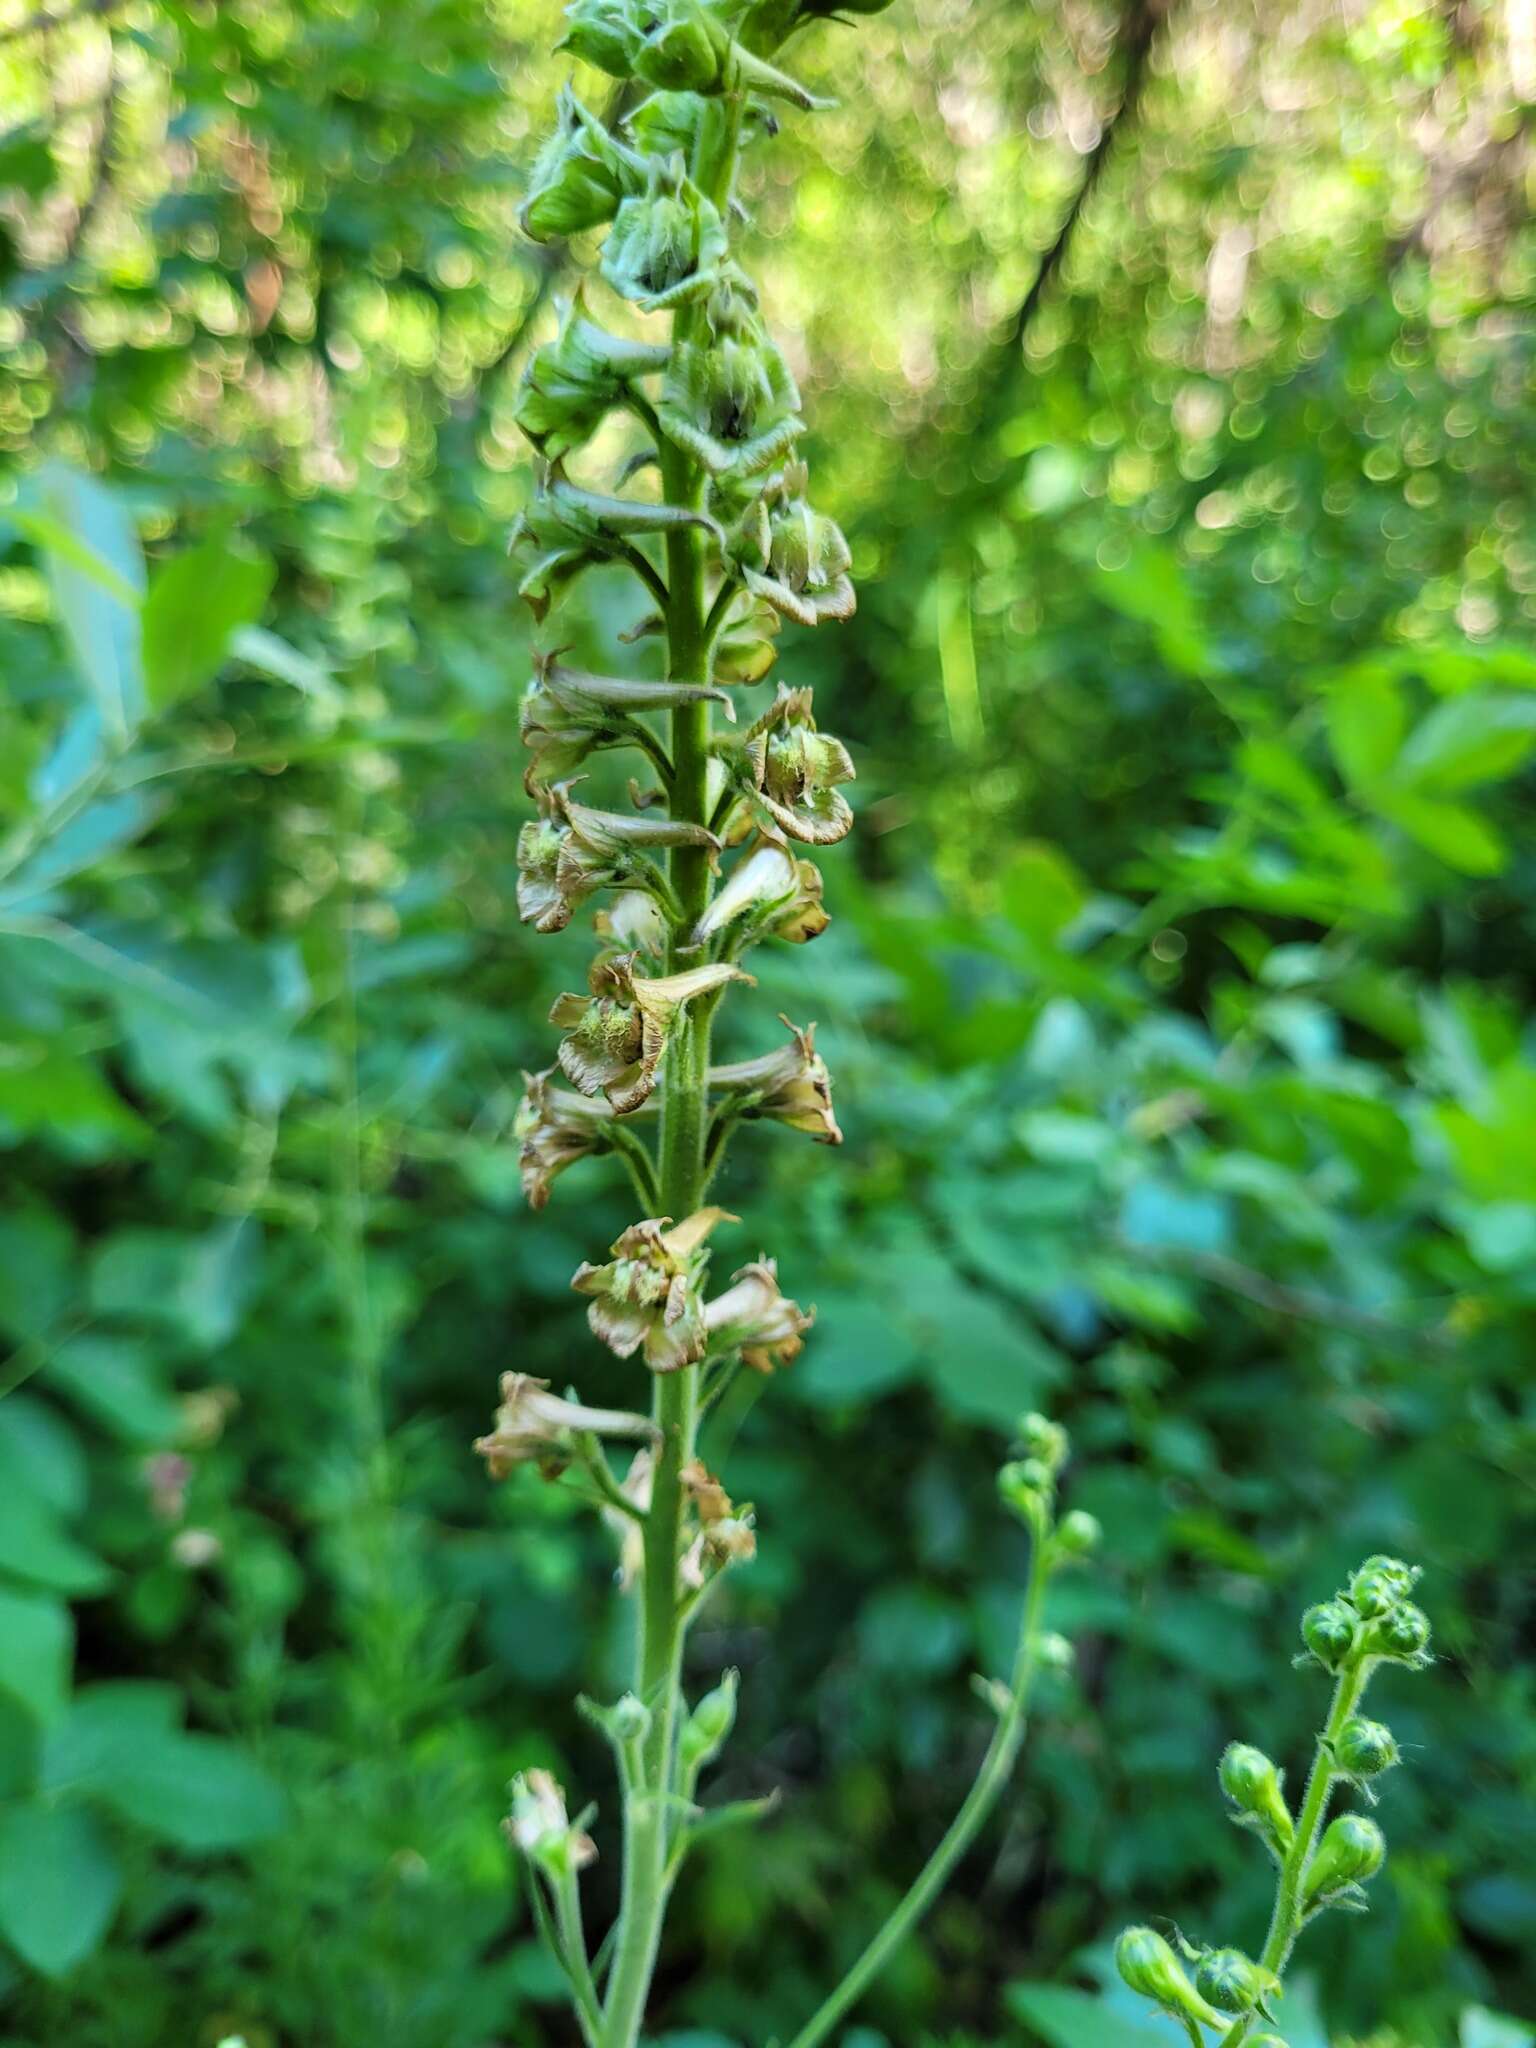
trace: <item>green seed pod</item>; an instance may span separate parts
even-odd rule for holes
[[[1361,1717],[1354,1717],[1347,1722],[1333,1744],[1334,1756],[1340,1770],[1357,1781],[1373,1778],[1395,1766],[1400,1760],[1400,1752],[1391,1731],[1384,1724]]]
[[[1357,1617],[1346,1601],[1336,1599],[1311,1607],[1302,1618],[1302,1635],[1308,1649],[1320,1664],[1329,1671],[1336,1671],[1354,1649],[1357,1635]]]
[[[1025,1455],[1042,1463],[1055,1473],[1065,1464],[1070,1449],[1066,1429],[1038,1412],[1031,1412],[1021,1419],[1018,1432]]]
[[[1102,1539],[1102,1528],[1097,1518],[1084,1510],[1074,1509],[1061,1519],[1056,1531],[1056,1545],[1061,1557],[1068,1559],[1080,1559],[1092,1555],[1100,1546]]]
[[[739,1676],[733,1668],[724,1674],[719,1685],[699,1701],[683,1726],[679,1742],[680,1759],[685,1770],[696,1771],[712,1761],[727,1740],[735,1719]]]
[[[1418,1579],[1419,1573],[1401,1561],[1388,1556],[1376,1555],[1367,1559],[1350,1578],[1349,1599],[1362,1618],[1370,1619],[1384,1614],[1406,1597]]]
[[[1239,2014],[1251,2012],[1279,1990],[1278,1978],[1235,1948],[1206,1951],[1196,1964],[1195,1983],[1200,1996],[1222,2013]]]
[[[1221,2016],[1196,1991],[1168,1943],[1150,1927],[1134,1926],[1123,1931],[1115,1945],[1115,1963],[1123,1982],[1131,1989],[1173,2016],[1212,2026],[1221,2024]]]
[[[1283,1796],[1281,1775],[1269,1756],[1252,1745],[1233,1743],[1224,1751],[1219,1768],[1219,1781],[1223,1790],[1239,1810],[1239,1821],[1256,1826],[1280,1853],[1288,1849],[1294,1837],[1294,1822]]]
[[[1421,1608],[1405,1600],[1370,1623],[1364,1645],[1371,1655],[1420,1667],[1430,1662],[1428,1648],[1431,1637],[1431,1624]]]
[[[1385,1861],[1386,1844],[1379,1826],[1361,1815],[1345,1814],[1333,1821],[1325,1832],[1306,1875],[1304,1902],[1309,1907],[1328,1903],[1377,1874]]]

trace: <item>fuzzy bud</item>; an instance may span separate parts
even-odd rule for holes
[[[687,180],[680,159],[670,164],[653,166],[647,191],[627,197],[618,208],[601,260],[602,274],[616,292],[648,311],[661,311],[706,294],[713,286],[727,251],[726,229],[714,204]]]
[[[1097,1518],[1083,1509],[1073,1509],[1062,1518],[1056,1530],[1056,1547],[1061,1557],[1068,1560],[1079,1560],[1089,1557],[1097,1551],[1102,1541],[1102,1528]]]
[[[999,1471],[997,1482],[1000,1497],[1005,1504],[1033,1527],[1039,1526],[1048,1508],[1054,1489],[1053,1477],[1048,1467],[1037,1458],[1007,1462]]]
[[[680,1760],[685,1771],[696,1771],[713,1761],[727,1739],[735,1722],[739,1674],[733,1669],[725,1672],[718,1686],[704,1696],[693,1709],[683,1726],[679,1741]]]
[[[1385,1839],[1376,1823],[1358,1814],[1344,1814],[1335,1819],[1326,1830],[1306,1874],[1304,1900],[1309,1908],[1329,1904],[1376,1875],[1386,1859]]]
[[[1278,1992],[1279,1982],[1274,1973],[1265,1969],[1238,1950],[1228,1948],[1208,1951],[1200,1957],[1196,1967],[1195,1984],[1200,1996],[1222,2013],[1239,2014],[1253,2011]]]
[[[610,1726],[616,1740],[624,1744],[642,1742],[650,1731],[652,1717],[650,1712],[634,1693],[626,1693],[615,1704],[611,1711]]]
[[[1363,1618],[1371,1619],[1384,1614],[1408,1596],[1421,1574],[1417,1570],[1390,1556],[1376,1555],[1367,1559],[1350,1578],[1349,1601]]]
[[[1168,2014],[1203,2025],[1219,2025],[1222,2017],[1197,1993],[1169,1944],[1150,1927],[1134,1926],[1123,1931],[1115,1945],[1115,1963],[1121,1977],[1128,1987]]]
[[[1429,1649],[1431,1626],[1423,1610],[1413,1603],[1404,1601],[1373,1620],[1366,1630],[1365,1647],[1370,1655],[1420,1668],[1430,1663]]]
[[[556,1877],[577,1872],[595,1860],[597,1852],[589,1836],[569,1821],[563,1789],[547,1770],[534,1769],[512,1780],[510,1813],[504,1827],[513,1845]]]
[[[1327,1670],[1336,1671],[1356,1647],[1358,1627],[1357,1616],[1348,1603],[1340,1598],[1310,1607],[1303,1617],[1301,1628],[1303,1639],[1312,1656]]]
[[[1020,1420],[1018,1431],[1021,1447],[1025,1456],[1039,1461],[1053,1473],[1059,1472],[1068,1458],[1069,1442],[1065,1428],[1037,1412],[1030,1412]]]
[[[1256,1826],[1281,1854],[1294,1839],[1294,1822],[1283,1796],[1281,1775],[1270,1758],[1254,1746],[1234,1742],[1224,1751],[1219,1768],[1219,1780],[1223,1791],[1239,1810],[1237,1817],[1242,1824]]]
[[[1358,1781],[1371,1779],[1396,1766],[1400,1760],[1400,1751],[1391,1731],[1384,1724],[1358,1716],[1347,1721],[1333,1744],[1333,1755],[1340,1771]]]

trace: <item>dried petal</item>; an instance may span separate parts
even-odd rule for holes
[[[753,1369],[766,1374],[793,1361],[803,1347],[803,1334],[814,1321],[814,1310],[805,1311],[779,1291],[774,1260],[765,1259],[738,1270],[728,1291],[705,1306],[703,1319],[710,1352],[741,1351],[743,1362]]]
[[[502,1375],[500,1386],[501,1399],[492,1433],[475,1441],[474,1450],[486,1459],[491,1478],[501,1480],[518,1464],[530,1461],[559,1464],[573,1432],[580,1431],[608,1437],[654,1439],[658,1433],[653,1423],[643,1416],[622,1411],[594,1409],[549,1393],[549,1382],[514,1371]]]
[[[733,1111],[744,1119],[771,1118],[827,1144],[841,1144],[843,1135],[834,1115],[830,1072],[814,1046],[814,1022],[802,1030],[780,1016],[790,1035],[790,1044],[755,1059],[711,1067],[710,1086],[734,1097]]]
[[[567,993],[558,998],[549,1016],[566,1031],[558,1055],[562,1068],[582,1094],[604,1094],[621,1115],[637,1109],[655,1089],[659,1064],[679,1013],[687,1003],[734,980],[751,982],[740,970],[723,962],[655,979],[635,975],[632,955],[598,959],[589,974],[590,997]]]
[[[590,1297],[587,1320],[595,1335],[623,1359],[642,1349],[645,1362],[653,1371],[668,1372],[696,1362],[704,1355],[705,1335],[698,1289],[703,1262],[699,1255],[711,1230],[726,1217],[724,1211],[707,1207],[673,1227],[668,1219],[647,1219],[629,1227],[611,1247],[611,1259],[603,1265],[583,1264],[572,1279],[573,1289]]]
[[[514,1119],[513,1133],[520,1146],[519,1163],[524,1196],[535,1211],[546,1206],[553,1181],[571,1164],[581,1158],[608,1149],[607,1129],[616,1114],[606,1101],[592,1099],[553,1084],[553,1068],[537,1074],[525,1074],[525,1094]]]
[[[781,685],[775,702],[747,733],[741,748],[751,802],[791,838],[818,844],[834,844],[850,831],[854,814],[837,785],[855,779],[855,769],[844,742],[816,730],[810,690],[793,690]]]

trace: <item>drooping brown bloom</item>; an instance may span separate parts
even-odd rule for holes
[[[814,1046],[815,1023],[800,1028],[780,1016],[791,1037],[788,1044],[754,1059],[711,1067],[710,1086],[736,1099],[735,1113],[745,1119],[768,1118],[810,1135],[820,1143],[839,1145],[844,1137],[833,1112],[831,1074]]]
[[[692,933],[695,946],[739,924],[741,946],[771,935],[800,944],[821,935],[831,921],[822,904],[822,876],[812,861],[795,857],[778,831],[758,831]]]
[[[572,1279],[572,1289],[589,1296],[588,1321],[595,1335],[622,1359],[640,1350],[649,1369],[664,1374],[698,1362],[705,1354],[707,1337],[700,1294],[703,1245],[717,1224],[728,1217],[720,1208],[704,1208],[674,1226],[668,1218],[644,1220],[626,1229],[611,1247],[611,1259],[603,1265],[583,1264]]]
[[[517,1464],[532,1462],[557,1466],[566,1460],[573,1432],[585,1432],[604,1437],[654,1440],[657,1432],[649,1418],[624,1411],[594,1409],[550,1393],[548,1381],[511,1371],[500,1378],[501,1399],[492,1433],[475,1441],[474,1450],[485,1459],[492,1479],[504,1479]]]
[[[535,1074],[524,1074],[525,1093],[514,1120],[513,1133],[519,1145],[519,1165],[524,1196],[531,1208],[538,1210],[546,1205],[554,1179],[576,1160],[608,1149],[607,1127],[616,1113],[606,1101],[586,1097],[553,1084],[554,1068]]]
[[[567,992],[551,1007],[551,1020],[566,1031],[557,1053],[564,1072],[584,1095],[604,1095],[620,1114],[630,1113],[648,1098],[656,1084],[658,1067],[679,1014],[687,1003],[732,981],[752,980],[736,967],[719,962],[669,976],[650,978],[633,973],[634,955],[596,959],[589,973],[589,997]]]
[[[846,836],[854,820],[851,808],[838,785],[853,780],[856,772],[845,744],[834,736],[817,731],[810,690],[780,686],[774,703],[745,734],[742,748],[743,782],[751,806],[790,838],[822,845],[834,843]]]
[[[778,1289],[776,1261],[766,1258],[743,1267],[734,1276],[731,1288],[703,1308],[703,1323],[708,1352],[740,1351],[744,1364],[765,1375],[779,1366],[790,1364],[803,1348],[803,1334],[814,1321],[814,1310],[804,1311]]]

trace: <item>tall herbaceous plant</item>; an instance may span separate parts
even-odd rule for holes
[[[681,1692],[686,1633],[722,1576],[755,1555],[755,1521],[696,1451],[701,1419],[739,1372],[771,1374],[799,1351],[812,1317],[783,1293],[768,1255],[711,1284],[710,1242],[731,1219],[707,1197],[737,1124],[765,1119],[827,1146],[841,1142],[828,1073],[809,1026],[765,1019],[762,1053],[728,1065],[711,1061],[711,1025],[721,1001],[754,985],[742,961],[763,941],[809,942],[828,924],[814,853],[851,830],[849,750],[816,724],[811,690],[780,681],[763,707],[739,700],[769,683],[782,624],[813,630],[850,617],[855,603],[845,536],[810,502],[799,395],[736,251],[745,216],[735,187],[742,149],[770,140],[785,109],[812,112],[819,103],[774,60],[807,29],[835,14],[832,0],[571,0],[562,48],[621,82],[602,118],[566,89],[523,209],[525,229],[540,241],[606,228],[598,269],[607,297],[575,290],[557,335],[532,359],[517,415],[538,456],[537,490],[513,537],[522,594],[544,631],[521,715],[533,816],[519,834],[519,907],[525,923],[556,933],[590,905],[599,941],[585,987],[556,1000],[557,1064],[530,1079],[519,1122],[525,1192],[541,1208],[556,1176],[589,1153],[616,1153],[630,1174],[639,1214],[615,1243],[573,1275],[593,1336],[636,1370],[634,1407],[602,1410],[523,1374],[506,1375],[494,1429],[477,1446],[496,1478],[529,1460],[582,1493],[618,1535],[620,1583],[639,1615],[632,1686],[616,1703],[580,1703],[611,1743],[622,1801],[622,1877],[617,1921],[594,1946],[584,1921],[582,1873],[597,1855],[587,1819],[544,1771],[515,1781],[508,1830],[524,1860],[531,1900],[590,2048],[633,2048],[643,2026],[669,1895],[700,1833],[755,1823],[761,1807],[702,1805],[699,1781],[731,1732],[737,1678],[730,1671],[690,1706]],[[1007,1678],[977,1682],[994,1729],[971,1792],[911,1888],[790,2047],[824,2041],[934,1898],[1003,1790],[1017,1756],[1034,1672],[1072,1654],[1041,1622],[1051,1574],[1096,1547],[1098,1527],[1084,1512],[1056,1513],[1066,1436],[1044,1417],[1026,1416],[999,1491],[1033,1538],[1015,1655]],[[1228,2023],[1235,2042],[1264,2010],[1303,1917],[1358,1890],[1356,1870],[1323,1895],[1312,1843],[1340,1753],[1331,1747],[1322,1789],[1281,1846],[1278,1810],[1264,1821],[1284,1868],[1276,1928],[1237,2011],[1205,1967],[1199,1999],[1153,1930],[1130,1930],[1121,1949],[1125,1973],[1191,2028]],[[585,672],[567,663],[552,609],[592,564],[624,565],[642,585],[648,610],[629,640],[660,639],[666,681]],[[611,748],[636,756],[627,811],[584,801],[586,757]],[[628,415],[631,444],[605,476],[575,462],[614,414]],[[843,0],[837,18],[877,13],[889,0]],[[1362,1739],[1340,1722],[1357,1689],[1329,1722],[1328,1742]]]

